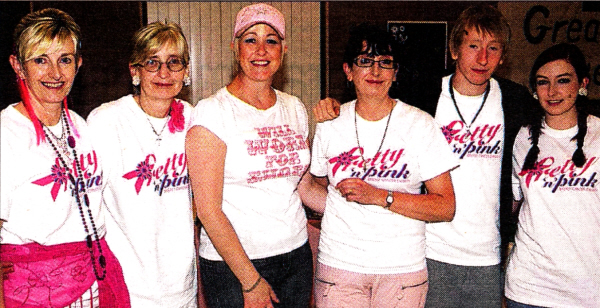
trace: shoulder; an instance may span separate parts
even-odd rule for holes
[[[435,121],[432,115],[425,111],[417,107],[410,105],[399,100],[396,100],[397,104],[395,110],[395,117],[400,117],[404,121],[409,121],[409,123],[435,124]]]
[[[97,118],[110,117],[114,117],[121,113],[120,110],[124,108],[128,108],[128,104],[129,105],[135,104],[135,100],[134,100],[132,95],[129,95],[122,97],[117,100],[101,104],[101,105],[90,112],[87,119],[89,121],[93,121]]]

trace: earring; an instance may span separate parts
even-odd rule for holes
[[[581,96],[586,96],[588,95],[588,91],[587,89],[582,87],[583,88],[579,88],[578,93]]]
[[[133,76],[132,78],[132,82],[133,86],[139,86],[141,82],[139,76]]]
[[[537,94],[535,91],[532,95],[534,99],[538,100],[539,99]]]
[[[185,86],[190,86],[191,84],[191,78],[189,76],[185,76],[183,80],[184,87]]]

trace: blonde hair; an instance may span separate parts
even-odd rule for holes
[[[80,45],[81,33],[80,28],[75,22],[71,16],[60,10],[53,8],[47,8],[29,14],[22,18],[15,29],[14,36],[14,53],[21,64],[45,53],[51,46],[55,38],[58,38],[59,42],[63,42],[70,39],[73,43],[75,48],[76,57],[80,58]]]
[[[132,54],[130,58],[129,65],[142,65],[145,60],[160,50],[164,46],[170,43],[176,47],[186,66],[188,65],[190,56],[187,42],[181,28],[178,24],[169,22],[154,22],[142,28],[137,31],[132,40],[133,48]]]
[[[502,57],[505,57],[510,42],[511,34],[510,27],[507,20],[499,10],[487,4],[483,4],[481,5],[471,6],[463,11],[459,17],[450,35],[449,46],[451,53],[453,53],[457,51],[462,43],[467,30],[473,29],[481,34],[493,35],[502,44]]]

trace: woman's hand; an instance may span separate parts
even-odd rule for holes
[[[387,191],[377,188],[371,185],[360,179],[356,178],[349,178],[343,180],[336,185],[336,190],[337,188],[345,199],[350,202],[355,202],[363,204],[371,204],[383,206],[385,205],[385,200],[387,196]]]
[[[244,308],[274,308],[272,302],[280,303],[276,295],[266,280],[261,278],[258,285],[251,291],[243,293],[244,301]]]
[[[321,100],[317,104],[313,109],[313,114],[317,123],[319,123],[337,118],[339,116],[340,108],[340,102],[332,98],[326,98]]]

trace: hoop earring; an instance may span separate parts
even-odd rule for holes
[[[132,78],[132,82],[133,86],[139,86],[141,82],[140,79],[140,77],[138,76],[133,76]]]
[[[189,76],[185,76],[183,80],[183,85],[186,86],[190,86],[191,84],[191,78]]]
[[[587,89],[582,87],[583,88],[579,88],[578,93],[581,96],[586,96],[588,95],[588,91]]]
[[[534,99],[539,100],[539,98],[536,92],[535,91],[532,95]]]

